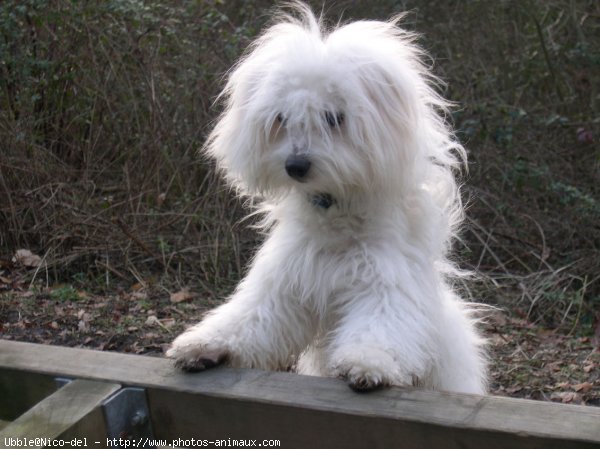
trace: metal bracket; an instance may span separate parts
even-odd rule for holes
[[[152,438],[153,434],[151,426],[149,410],[147,404],[145,390],[142,388],[130,387],[126,387],[121,389],[109,398],[105,400],[102,406],[107,430],[107,438],[113,439],[115,443],[112,447],[130,447],[127,445],[120,445],[118,440],[140,439],[145,437]]]
[[[57,377],[53,380],[55,380],[55,384],[57,388],[58,389],[70,383],[74,379],[63,377]]]

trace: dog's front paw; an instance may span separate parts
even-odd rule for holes
[[[350,388],[357,392],[368,392],[383,387],[393,385],[409,385],[411,381],[400,370],[397,362],[385,351],[369,348],[369,350],[355,348],[353,352],[346,352],[334,359],[333,368],[333,375],[347,381]]]
[[[384,386],[389,385],[389,383],[384,374],[368,368],[360,366],[347,367],[341,366],[337,370],[337,376],[347,381],[350,388],[357,392],[366,392],[374,390]]]
[[[199,372],[219,365],[226,361],[228,354],[224,351],[220,352],[216,351],[208,351],[204,352],[200,351],[194,355],[188,355],[175,359],[175,367],[188,372]]]
[[[204,345],[195,345],[190,343],[180,344],[176,340],[168,351],[166,352],[166,356],[175,360],[175,366],[182,370],[190,372],[196,372],[205,370],[219,365],[225,362],[229,356],[227,349],[214,347],[209,348]]]

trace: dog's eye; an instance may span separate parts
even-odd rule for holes
[[[325,119],[328,125],[332,128],[342,125],[344,121],[344,114],[342,113],[335,113],[335,114],[329,111],[325,111]]]
[[[279,113],[278,115],[277,113],[276,119],[279,124],[284,124],[285,122],[286,121],[284,116],[282,115],[284,114]]]

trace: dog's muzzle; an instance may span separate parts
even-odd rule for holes
[[[288,157],[285,162],[285,169],[288,175],[299,182],[303,182],[311,166],[311,162],[306,156],[298,155],[293,154]]]

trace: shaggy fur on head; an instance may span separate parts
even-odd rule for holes
[[[209,313],[201,322],[178,337],[167,353],[184,369],[201,370],[223,362],[233,366],[275,370],[295,366],[300,374],[344,377],[354,389],[370,389],[380,385],[419,385],[427,388],[480,394],[486,391],[485,359],[470,308],[457,297],[450,286],[450,279],[458,274],[446,258],[454,232],[463,216],[454,170],[464,162],[465,153],[444,121],[447,104],[431,87],[435,81],[423,63],[413,35],[397,27],[397,22],[359,21],[328,30],[303,3],[295,3],[293,16],[282,16],[255,41],[230,74],[221,98],[226,106],[204,149],[240,194],[249,196],[263,213],[266,238],[245,277],[227,302]]]

